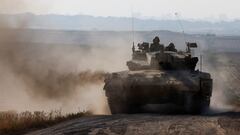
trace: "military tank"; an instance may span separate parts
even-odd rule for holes
[[[173,104],[179,107],[183,108],[184,112],[194,114],[198,114],[209,108],[212,92],[212,82],[211,75],[208,73],[200,71],[195,69],[199,60],[198,57],[193,57],[191,53],[192,48],[197,48],[197,43],[186,43],[186,51],[177,51],[173,43],[166,47],[158,43],[161,41],[156,37],[151,45],[145,42],[141,44],[138,44],[138,49],[132,48],[132,60],[128,61],[127,64],[129,71],[124,71],[112,73],[106,76],[104,89],[107,97],[110,110],[112,114],[131,113],[136,113],[140,112],[142,106],[149,104]]]

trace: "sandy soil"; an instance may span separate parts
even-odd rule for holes
[[[164,134],[173,135],[177,134],[180,135],[184,135],[188,134],[195,135],[207,134],[209,135],[216,134],[221,135],[228,134],[235,135],[240,134],[240,113],[226,113],[222,114],[218,114],[201,116],[181,115],[166,115],[148,114],[126,115],[94,116],[86,117],[64,122],[49,128],[33,132],[27,135],[48,135],[52,134],[57,135],[83,135],[87,134],[92,135],[139,135],[144,134],[151,135]]]

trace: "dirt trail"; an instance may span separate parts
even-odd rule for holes
[[[27,135],[48,135],[52,134],[57,135],[83,135],[87,134],[92,135],[137,135],[146,134],[150,135],[163,134],[175,135],[176,134],[182,135],[189,134],[210,134],[208,135],[217,134],[221,135],[228,134],[235,135],[240,134],[240,113],[227,113],[223,114],[203,116],[177,115],[167,115],[169,116],[150,114],[126,115],[99,116],[93,116],[81,118],[61,123],[55,126],[45,129],[33,132]]]

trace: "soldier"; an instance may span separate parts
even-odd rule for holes
[[[170,51],[177,52],[177,48],[176,50],[174,43],[170,43],[165,49],[165,51]]]
[[[152,52],[159,51],[164,51],[164,46],[160,44],[160,40],[158,36],[156,36],[153,40],[153,42],[150,47],[150,51]]]

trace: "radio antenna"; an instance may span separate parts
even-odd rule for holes
[[[183,36],[185,44],[186,42],[185,33],[183,25],[181,21],[178,13],[176,11],[175,15],[177,19],[178,25],[179,23],[180,28],[182,31]]]
[[[135,45],[135,30],[134,26],[135,28],[134,23],[134,19],[133,6],[131,6],[131,12],[132,20],[131,18],[132,24],[132,35],[133,45],[133,49]]]

